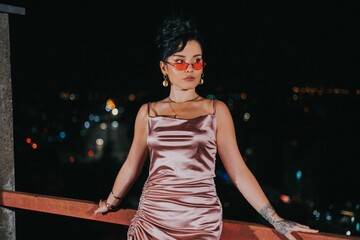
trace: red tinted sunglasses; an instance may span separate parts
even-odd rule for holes
[[[172,63],[165,61],[164,62],[169,64],[175,67],[176,70],[181,71],[186,70],[191,63],[193,69],[196,70],[200,70],[204,68],[206,64],[204,61],[189,63],[185,62],[177,63]]]

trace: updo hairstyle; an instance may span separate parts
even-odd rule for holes
[[[189,40],[194,40],[198,42],[202,48],[203,46],[202,39],[194,23],[188,18],[181,17],[175,16],[171,16],[163,21],[158,30],[155,40],[156,46],[158,50],[158,56],[161,61],[165,60],[173,54],[181,51],[185,48],[186,44]]]

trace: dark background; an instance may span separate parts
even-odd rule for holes
[[[145,2],[103,1],[6,1],[1,2],[26,8],[26,16],[10,15],[10,26],[14,116],[16,175],[16,190],[95,201],[108,195],[117,172],[125,157],[131,140],[134,117],[140,105],[148,101],[156,101],[167,95],[169,90],[162,87],[162,79],[154,46],[154,34],[162,19],[172,13],[183,13],[193,15],[206,41],[205,52],[205,84],[197,89],[203,96],[215,97],[226,102],[233,114],[240,149],[247,163],[263,187],[270,200],[281,215],[327,232],[359,235],[360,188],[359,169],[359,106],[360,101],[359,50],[359,8],[356,1],[329,1],[304,2],[296,1],[214,1],[149,1]],[[126,233],[126,228],[42,214],[19,211],[17,215],[17,233],[18,239],[102,239],[118,239]],[[216,179],[219,195],[224,207],[224,218],[266,224],[234,188],[223,169],[219,159]],[[105,135],[93,127],[86,130],[83,126],[90,113],[96,114],[105,122],[117,120],[122,128]],[[142,184],[146,177],[145,171],[124,201],[124,207],[136,208]],[[91,158],[88,153],[91,139],[99,135],[104,137],[105,143],[97,158]],[[115,118],[104,111],[104,104],[110,97],[124,111]],[[26,141],[27,137],[38,144],[35,150]],[[291,202],[284,202],[284,196],[290,196]],[[244,120],[247,113],[251,114],[249,120]],[[350,211],[352,215],[345,215],[343,210]]]

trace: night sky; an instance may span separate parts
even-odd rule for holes
[[[14,72],[16,78],[25,80],[21,81],[21,86],[49,89],[60,89],[65,88],[78,90],[85,88],[98,89],[141,88],[162,91],[161,86],[162,81],[154,48],[154,35],[158,25],[164,17],[174,12],[192,14],[197,21],[200,29],[207,43],[205,51],[208,66],[205,73],[207,88],[211,90],[222,84],[228,89],[233,89],[235,85],[263,88],[310,84],[314,86],[359,87],[359,76],[357,70],[359,62],[359,10],[353,1],[314,1],[310,4],[306,2],[292,1],[265,2],[261,4],[253,1],[224,1],[211,3],[207,1],[180,2],[176,1],[146,1],[145,3],[116,1],[75,1],[68,3],[61,1],[32,1],[18,5],[26,7],[26,16],[13,16],[11,30],[13,34],[12,49],[13,60],[21,71]]]
[[[360,157],[359,149],[360,139],[360,76],[359,72],[360,56],[360,9],[357,1],[243,1],[85,1],[4,1],[0,2],[26,8],[26,16],[10,15],[11,52],[15,132],[24,131],[26,124],[30,125],[31,119],[23,119],[22,111],[44,103],[50,113],[55,104],[51,104],[61,91],[78,93],[83,96],[92,91],[112,97],[146,91],[146,100],[157,101],[169,93],[162,85],[162,78],[154,45],[155,33],[162,19],[173,13],[189,14],[194,17],[206,42],[204,54],[207,65],[205,69],[204,84],[198,88],[203,95],[212,94],[229,103],[234,93],[246,92],[251,103],[241,104],[233,111],[240,147],[246,153],[250,146],[255,151],[254,158],[262,160],[247,163],[261,182],[271,187],[285,187],[292,184],[284,171],[295,171],[294,166],[300,166],[310,171],[303,173],[312,180],[310,188],[315,191],[314,201],[323,206],[333,202],[360,201],[358,168]],[[294,92],[294,86],[301,88],[345,89],[349,91],[349,95],[337,95],[331,94],[320,96],[301,95]],[[247,124],[242,121],[242,113],[250,110],[254,117]],[[305,163],[285,163],[294,156],[295,161]],[[105,186],[110,186],[113,179],[109,176]],[[85,197],[91,198],[100,195],[96,192]],[[53,108],[53,114],[61,110]],[[294,96],[302,100],[295,101]],[[304,114],[309,108],[310,114]],[[133,106],[134,113],[138,106]]]

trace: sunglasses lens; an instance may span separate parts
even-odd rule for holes
[[[193,68],[193,69],[197,70],[201,70],[203,68],[204,64],[203,62],[196,62],[192,64]]]
[[[174,64],[174,66],[177,70],[182,71],[186,69],[187,69],[187,68],[189,64],[185,63],[187,62],[181,62],[183,63],[178,63]]]

